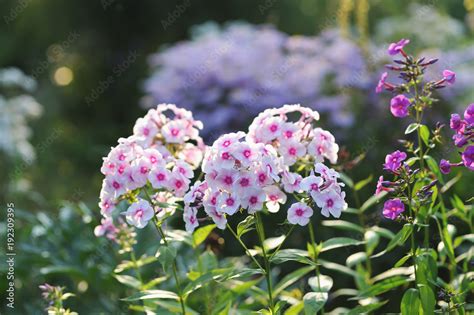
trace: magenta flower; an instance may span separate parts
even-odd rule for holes
[[[411,41],[407,39],[401,39],[399,42],[390,44],[388,50],[389,55],[396,55],[401,52],[403,51],[404,46],[405,46]]]
[[[456,75],[455,72],[445,69],[442,73],[445,81],[449,84],[454,84],[456,79]]]
[[[464,113],[464,118],[468,124],[474,124],[474,103],[471,103],[466,109]]]
[[[462,154],[462,160],[464,164],[469,170],[474,171],[474,145],[471,145],[466,148],[466,149]]]
[[[405,210],[405,207],[403,203],[400,199],[396,198],[397,199],[392,199],[388,200],[384,203],[383,214],[383,216],[389,219],[394,220]]]
[[[402,163],[402,161],[406,159],[407,155],[405,152],[402,152],[398,150],[388,155],[387,155],[385,159],[384,169],[389,170],[393,172],[396,172],[400,167]]]
[[[411,103],[409,99],[405,96],[403,94],[399,94],[391,99],[390,106],[391,113],[396,117],[402,118],[408,116],[408,109]]]
[[[385,82],[388,76],[388,73],[386,72],[384,72],[381,76],[378,83],[376,87],[376,93],[381,93],[385,84]]]
[[[443,174],[447,174],[450,173],[451,169],[451,164],[448,160],[442,159],[440,162],[439,166],[441,171]]]

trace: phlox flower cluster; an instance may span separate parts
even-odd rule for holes
[[[313,213],[310,205],[315,204],[321,209],[321,215],[339,217],[342,210],[346,208],[345,195],[341,188],[342,184],[337,181],[339,174],[322,163],[326,160],[336,163],[338,147],[330,133],[320,128],[314,128],[313,124],[319,117],[318,113],[298,105],[286,105],[277,109],[269,109],[260,114],[250,126],[248,134],[241,132],[226,134],[218,138],[206,152],[203,162],[204,181],[196,183],[185,197],[184,219],[188,232],[198,226],[197,211],[202,207],[208,216],[222,229],[226,228],[227,218],[244,209],[249,215],[266,209],[271,213],[276,213],[289,199],[288,195],[293,194],[301,201],[294,204],[288,209],[287,218],[291,224],[307,225]],[[301,165],[308,170],[304,177],[297,171]],[[299,114],[299,119],[294,122],[290,121],[289,114]]]
[[[450,121],[450,128],[456,132],[453,138],[454,144],[461,149],[461,162],[457,163],[452,163],[447,160],[441,160],[440,165],[441,171],[446,174],[450,172],[452,166],[459,166],[463,165],[470,170],[474,172],[474,104],[470,104],[466,109],[464,113],[464,118],[463,120],[459,114],[452,114]]]
[[[105,219],[101,228],[97,229],[98,234],[104,234],[114,230],[112,216],[113,212],[121,201],[126,200],[130,203],[127,211],[123,213],[128,223],[138,228],[143,228],[155,215],[159,218],[174,210],[157,205],[172,204],[178,198],[182,198],[188,189],[194,173],[193,169],[199,165],[202,159],[205,145],[199,135],[199,131],[202,127],[201,122],[194,120],[191,112],[169,104],[159,104],[156,109],[152,109],[143,117],[138,119],[133,129],[133,135],[127,138],[121,138],[118,145],[112,149],[104,160],[101,171],[105,176],[100,194],[99,206]],[[148,192],[146,188],[151,188],[152,193]]]

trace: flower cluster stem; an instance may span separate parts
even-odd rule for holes
[[[270,308],[271,313],[273,314],[275,313],[274,308],[274,302],[272,288],[270,262],[267,255],[264,244],[265,238],[265,234],[263,224],[261,220],[261,218],[258,212],[255,214],[256,222],[256,227],[258,235],[260,240],[264,262],[265,268],[265,274],[267,283]]]
[[[177,259],[173,258],[172,268],[173,276],[175,280],[176,284],[176,288],[178,292],[179,301],[181,306],[182,314],[184,315],[186,314],[185,305],[185,304],[181,287],[180,281],[178,275],[178,270],[176,260]],[[159,222],[155,222],[155,225],[163,241],[165,246],[169,248],[169,243],[167,242],[166,237],[161,227],[158,223]]]
[[[316,253],[311,253],[311,258],[315,264],[315,272],[317,279],[318,284],[318,288],[321,289],[320,276],[320,272],[318,262],[318,258]],[[314,231],[313,226],[311,220],[308,224],[310,236],[311,243],[313,248],[313,251],[316,250],[316,244]],[[324,310],[322,307],[321,312],[321,314],[324,315]]]

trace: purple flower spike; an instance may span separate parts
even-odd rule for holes
[[[474,103],[468,106],[464,113],[464,118],[468,124],[474,124]]]
[[[405,96],[402,94],[400,94],[392,98],[390,105],[390,109],[392,114],[396,117],[402,118],[408,116],[409,112],[408,113],[408,109],[411,104],[410,100]]]
[[[450,173],[451,169],[451,164],[448,160],[442,159],[440,162],[439,166],[441,171],[443,174],[447,174]]]
[[[396,199],[387,200],[384,204],[383,212],[383,216],[391,220],[395,220],[405,209],[405,207],[403,203],[400,199],[396,198]]]
[[[442,73],[445,81],[449,84],[454,84],[456,79],[456,75],[455,72],[448,70],[444,70]]]
[[[388,50],[389,55],[396,55],[401,52],[403,51],[404,46],[405,46],[411,41],[407,39],[401,39],[399,42],[390,44]]]
[[[462,160],[464,164],[469,170],[474,171],[474,145],[471,145],[466,148],[466,149],[462,154]]]
[[[388,74],[389,73],[385,72],[381,75],[381,77],[377,85],[376,89],[376,93],[381,93],[385,84],[385,82],[388,76]]]
[[[402,161],[403,161],[407,158],[407,154],[398,150],[388,155],[387,155],[385,159],[384,169],[389,170],[393,172],[395,172],[401,167]]]
[[[457,131],[458,130],[462,127],[462,124],[460,116],[457,114],[451,114],[450,124],[450,128]]]

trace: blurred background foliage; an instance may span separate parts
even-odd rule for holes
[[[271,24],[285,34],[316,36],[326,29],[335,28],[359,46],[367,58],[371,56],[370,51],[402,37],[414,39],[412,49],[420,52],[432,49],[463,52],[446,61],[448,65],[458,59],[473,67],[474,53],[474,1],[349,0],[267,0],[263,1],[241,0],[195,2],[190,0],[171,2],[116,0],[73,1],[2,0],[0,4],[0,68],[16,67],[36,81],[36,89],[29,92],[43,108],[41,116],[29,122],[32,133],[29,140],[36,152],[36,159],[27,159],[2,152],[0,170],[0,201],[15,203],[17,219],[17,279],[19,286],[18,300],[31,302],[25,311],[36,311],[42,307],[37,285],[46,280],[68,286],[79,296],[73,304],[79,312],[101,311],[110,313],[124,311],[113,302],[125,295],[107,270],[118,262],[111,249],[104,256],[96,251],[107,246],[106,240],[97,240],[92,233],[98,217],[97,200],[102,178],[99,168],[110,147],[115,145],[118,137],[129,135],[135,120],[145,112],[139,105],[144,97],[144,82],[152,73],[147,57],[180,41],[188,40],[193,26],[211,21],[221,24],[231,21],[245,21],[252,24]],[[350,94],[358,114],[353,125],[340,134],[338,142],[347,149],[349,159],[363,152],[367,159],[348,173],[357,181],[374,172],[374,165],[380,169],[384,156],[396,143],[396,129],[404,124],[390,118],[390,129],[384,119],[388,119],[388,100],[383,97],[373,99],[370,106],[365,103],[364,92]],[[458,80],[465,93],[458,97],[447,97],[446,107],[434,109],[431,119],[448,121],[448,114],[472,102],[472,84],[474,75],[465,75]],[[467,185],[459,185],[458,194],[465,197],[472,188],[472,174],[468,174]],[[317,238],[326,239],[334,233],[329,228],[321,227]],[[361,199],[370,197],[374,185],[370,185],[361,192]],[[375,115],[371,105],[384,109],[381,116]],[[305,235],[298,235],[289,246],[299,244]],[[174,16],[178,4],[186,9]],[[378,63],[373,72],[377,77],[381,70]],[[327,128],[330,123],[324,120],[320,123]],[[441,154],[455,155],[452,150]],[[238,255],[230,250],[226,255]],[[2,295],[4,290],[2,281],[0,287]],[[2,132],[1,137],[9,136]]]

